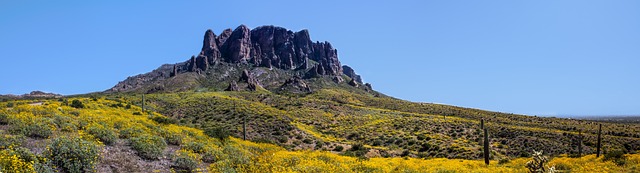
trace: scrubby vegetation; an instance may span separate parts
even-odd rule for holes
[[[479,159],[482,155],[480,120],[483,119],[491,137],[490,145],[493,159],[499,160],[505,158],[530,157],[531,149],[543,150],[553,156],[564,154],[578,154],[579,147],[583,154],[591,154],[596,152],[597,125],[602,123],[605,130],[603,134],[604,147],[622,149],[628,153],[640,150],[640,124],[621,124],[557,118],[544,118],[485,111],[444,105],[423,103],[414,103],[396,99],[373,92],[346,89],[339,87],[330,87],[307,94],[275,94],[267,91],[253,92],[192,92],[147,94],[147,104],[150,108],[176,120],[178,124],[207,130],[213,124],[221,124],[235,137],[242,138],[242,117],[247,117],[247,137],[252,140],[276,144],[292,150],[302,150],[309,149],[325,151],[337,151],[343,154],[354,153],[347,149],[355,144],[363,144],[365,150],[375,150],[366,156],[375,156],[433,158],[446,158]],[[136,104],[140,104],[140,94],[121,95]],[[577,139],[582,139],[581,148],[576,144]]]
[[[93,98],[68,98],[83,103],[84,108],[71,107],[65,100],[38,100],[44,104],[28,105],[32,100],[8,101],[14,105],[9,108],[6,103],[0,103],[0,147],[0,172],[149,172],[248,172],[527,172],[526,162],[531,159],[509,155],[514,146],[509,140],[511,134],[501,134],[504,128],[525,137],[516,139],[531,139],[526,146],[532,148],[554,144],[538,144],[533,141],[561,136],[557,140],[570,139],[561,137],[577,134],[552,128],[533,127],[525,128],[514,123],[502,123],[487,120],[486,126],[491,129],[492,161],[487,167],[479,157],[477,121],[461,116],[449,116],[445,119],[437,115],[407,112],[368,105],[370,101],[346,97],[340,98],[342,103],[326,98],[332,93],[294,96],[273,95],[269,93],[229,92],[201,93],[152,94],[147,95],[149,110],[142,113],[135,96],[97,96]],[[622,148],[635,148],[634,144],[625,142],[634,138],[605,134],[603,140],[609,152],[602,157],[596,158],[589,149],[585,150],[588,155],[572,159],[562,154],[550,154],[548,165],[554,165],[559,170],[570,170],[574,172],[637,172],[640,164],[640,154],[626,154]],[[247,116],[247,129],[250,139],[269,143],[245,141],[224,135],[240,136],[242,116]],[[613,151],[617,148],[623,151],[621,156]],[[585,143],[593,140],[586,134]],[[635,126],[626,124],[625,127],[634,130]],[[340,91],[325,91],[340,95]],[[606,124],[614,129],[617,124]],[[593,144],[585,144],[586,149]],[[118,104],[131,106],[113,106]],[[624,164],[617,163],[622,159]]]

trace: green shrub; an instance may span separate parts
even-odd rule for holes
[[[10,108],[14,106],[14,103],[12,102],[10,102],[6,104],[6,107]]]
[[[54,121],[54,122],[61,131],[72,132],[76,131],[78,129],[76,125],[74,124],[75,120],[67,116],[55,115],[53,119]]]
[[[132,126],[119,131],[120,133],[119,137],[125,139],[131,138],[134,137],[138,137],[141,135],[146,133],[146,132],[142,127],[136,126]]]
[[[498,163],[499,164],[505,164],[510,162],[511,161],[507,158],[502,158],[504,159],[500,159]]]
[[[209,136],[221,140],[219,141],[224,141],[230,136],[230,132],[225,127],[221,126],[212,126],[204,129],[204,133]]]
[[[626,164],[626,157],[623,150],[614,150],[610,152],[608,152],[605,154],[604,155],[603,161],[613,161],[613,162],[617,164],[615,165],[622,166]]]
[[[25,138],[25,136],[20,135],[16,135],[0,134],[0,150],[10,148],[8,147],[14,146],[12,147],[19,146],[24,142]]]
[[[21,159],[26,162],[37,162],[38,160],[38,159],[34,153],[30,150],[26,148],[20,147],[16,147],[18,148],[14,148],[13,150],[20,158]]]
[[[571,167],[568,165],[564,163],[557,163],[559,164],[555,164],[555,166],[554,166],[556,170],[564,172],[571,172]]]
[[[30,163],[23,160],[19,154],[13,150],[7,150],[9,149],[5,150],[0,150],[0,172],[35,172],[34,168],[33,167]]]
[[[176,124],[177,122],[177,120],[167,117],[163,116],[153,116],[151,119],[156,122],[162,124]]]
[[[63,170],[70,173],[91,172],[95,172],[95,166],[98,160],[99,152],[98,146],[91,142],[83,140],[77,137],[63,137],[65,136],[54,139],[45,152],[46,157],[47,157],[56,165]]]
[[[245,165],[249,164],[250,160],[249,156],[243,151],[238,148],[231,145],[225,145],[223,149],[223,153],[227,156],[226,157],[225,159],[231,163],[233,165]]]
[[[133,149],[137,151],[137,154],[141,157],[145,159],[152,160],[154,160],[163,155],[163,152],[167,145],[163,138],[158,136],[144,135],[143,136],[131,138],[131,145]]]
[[[205,145],[204,143],[194,142],[187,142],[183,147],[183,149],[189,150],[196,153],[203,153],[204,151]]]
[[[178,169],[175,171],[180,172],[191,172],[196,169],[198,165],[200,160],[200,156],[198,154],[185,150],[178,150],[173,158],[173,163],[172,167]]]
[[[36,138],[47,138],[52,135],[55,128],[55,124],[52,119],[46,118],[36,118],[26,121],[14,121],[10,124],[12,124],[10,131],[14,133],[14,134],[18,134]]]
[[[72,102],[70,106],[76,108],[85,108],[85,105],[80,101],[76,99],[75,99],[73,100],[72,101]]]
[[[87,132],[97,138],[102,142],[107,145],[111,145],[115,142],[117,138],[116,133],[112,130],[105,127],[99,124],[92,124],[87,128]]]
[[[211,148],[206,148],[204,153],[200,154],[202,155],[202,161],[208,163],[213,163],[223,159],[225,155],[224,154],[221,148],[215,147],[209,147]]]
[[[161,133],[162,137],[166,140],[167,144],[174,145],[181,145],[184,137],[182,134],[178,133],[171,133],[166,131],[162,131]]]
[[[344,150],[343,146],[339,145],[337,146],[332,150],[335,151],[340,152]]]
[[[0,112],[0,125],[7,125],[9,123],[9,119],[8,115],[4,114],[1,114]]]
[[[368,151],[368,149],[364,147],[364,145],[360,143],[358,143],[353,145],[352,146],[348,151],[347,150],[344,154],[348,156],[359,157],[363,157]]]

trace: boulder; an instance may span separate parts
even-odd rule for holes
[[[355,87],[359,87],[359,84],[353,79],[351,80],[350,80],[348,84]]]
[[[229,85],[225,91],[239,91],[239,88],[236,82],[235,81],[231,81],[229,84]]]

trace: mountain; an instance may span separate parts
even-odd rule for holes
[[[52,93],[48,93],[41,91],[33,91],[31,92],[26,94],[18,95],[14,95],[10,94],[6,95],[0,95],[0,100],[4,101],[7,100],[26,99],[45,98],[60,98],[63,96],[60,94]]]
[[[315,150],[327,150],[348,155],[375,157],[381,156],[388,157],[405,156],[427,158],[437,157],[471,159],[482,158],[482,128],[487,128],[491,138],[491,149],[495,159],[529,156],[531,149],[542,150],[552,155],[579,153],[575,140],[585,139],[580,153],[594,153],[596,149],[597,125],[604,124],[606,147],[610,150],[636,151],[640,149],[640,125],[635,124],[629,125],[557,118],[546,118],[495,112],[429,103],[416,103],[393,98],[373,90],[370,84],[364,84],[353,68],[341,65],[337,50],[328,42],[312,42],[307,29],[295,32],[276,26],[263,26],[252,29],[242,25],[233,30],[227,29],[217,35],[211,30],[205,31],[202,49],[197,55],[184,62],[164,65],[151,72],[127,78],[102,94],[126,98],[134,104],[141,104],[140,94],[147,94],[145,102],[152,110],[167,116],[183,125],[199,128],[211,125],[228,127],[233,136],[240,137],[244,135],[239,128],[244,121],[249,121],[247,136],[252,140],[273,143],[292,150],[310,149]],[[362,151],[350,151],[355,147]]]
[[[216,91],[223,90],[254,90],[261,88],[276,92],[308,93],[323,86],[308,84],[313,79],[325,79],[334,83],[330,85],[346,87],[348,85],[368,91],[372,89],[370,84],[363,84],[361,78],[351,67],[342,65],[338,58],[338,51],[328,42],[313,42],[307,29],[294,32],[281,27],[271,26],[261,26],[250,30],[246,25],[241,25],[234,30],[226,29],[217,35],[211,30],[205,31],[202,49],[197,56],[193,56],[185,62],[164,65],[151,72],[130,77],[105,92],[140,92],[147,93],[185,91],[201,88],[205,88]]]

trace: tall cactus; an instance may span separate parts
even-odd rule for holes
[[[480,124],[480,129],[484,129],[484,119],[481,119]]]
[[[599,157],[600,156],[601,146],[601,134],[602,124],[599,124],[597,140],[597,150],[596,157]]]
[[[143,115],[145,111],[145,106],[144,108],[145,104],[144,106],[145,102],[145,97],[143,93],[142,96],[142,109]]]
[[[485,127],[484,132],[484,156],[485,164],[489,165],[489,144],[488,135],[488,131]]]
[[[246,140],[246,116],[243,116],[243,140]]]
[[[581,157],[582,155],[582,143],[583,137],[581,133],[581,131],[579,131],[578,142],[578,157]]]

